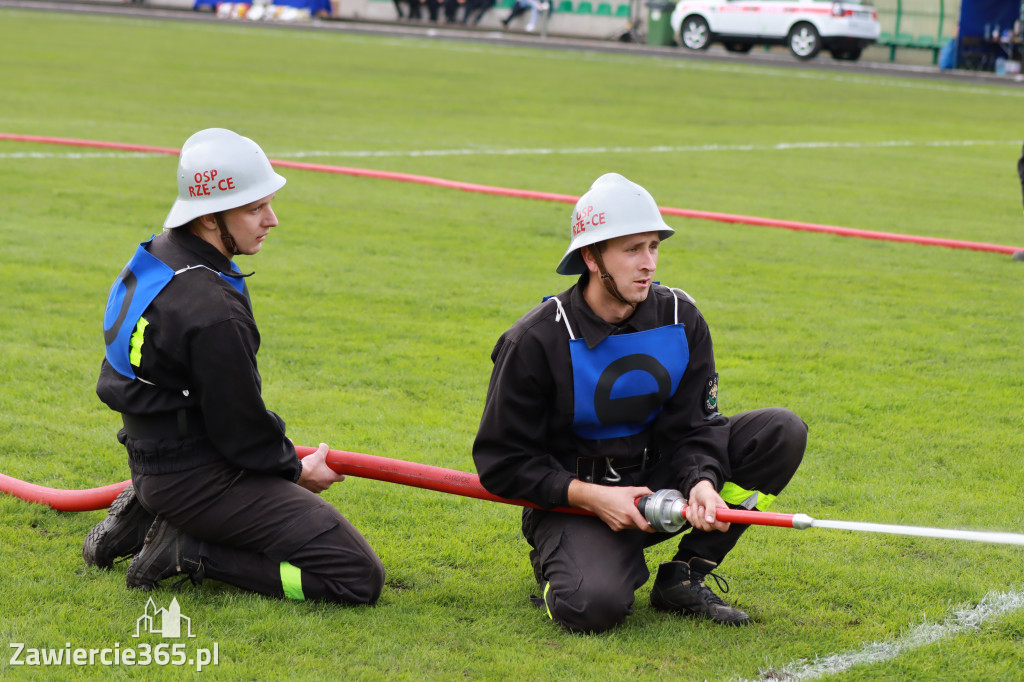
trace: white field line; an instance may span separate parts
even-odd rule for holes
[[[809,662],[800,660],[779,668],[774,667],[760,672],[764,675],[758,682],[775,682],[817,679],[826,675],[843,672],[857,665],[868,665],[889,661],[904,653],[963,633],[976,631],[987,621],[1001,617],[1024,608],[1024,591],[1011,592],[990,592],[974,608],[960,608],[949,615],[940,623],[924,623],[915,627],[897,640],[865,644],[859,651],[843,654],[835,654]]]
[[[666,146],[639,147],[621,146],[566,148],[507,148],[501,149],[469,148],[413,150],[317,150],[269,153],[270,158],[303,158],[326,157],[351,158],[475,156],[534,156],[557,155],[694,153],[782,151],[804,150],[933,147],[958,147],[1020,145],[1020,140],[977,140],[921,141],[894,140],[873,142],[802,142],[769,144]],[[167,155],[139,152],[33,152],[0,153],[0,159],[85,159],[108,158],[141,158]]]

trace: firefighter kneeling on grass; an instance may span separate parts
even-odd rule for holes
[[[325,465],[326,444],[300,462],[282,419],[264,405],[256,359],[260,339],[244,276],[231,259],[237,254],[256,255],[277,220],[270,202],[285,182],[254,141],[224,129],[206,129],[189,138],[182,149],[178,169],[178,198],[168,214],[162,233],[141,245],[111,288],[104,319],[106,352],[97,386],[99,398],[122,416],[124,428],[117,435],[127,452],[133,481],[115,501],[106,519],[90,531],[82,548],[85,563],[107,569],[119,557],[135,556],[127,571],[127,585],[148,591],[165,579],[182,574],[197,583],[208,577],[266,595],[346,603],[372,604],[379,598],[385,577],[382,563],[364,538],[334,507],[316,494],[344,478]]]
[[[687,293],[653,283],[660,243],[673,234],[648,191],[618,174],[601,176],[576,205],[570,221],[571,243],[556,272],[580,277],[576,285],[538,305],[500,337],[492,353],[493,370],[473,455],[483,486],[501,497],[529,500],[543,509],[524,509],[522,526],[541,593],[531,599],[555,621],[570,631],[597,632],[613,628],[633,612],[634,592],[650,578],[643,550],[675,535],[655,532],[635,506],[636,498],[660,489],[679,489],[688,502],[687,524],[673,560],[660,564],[651,594],[652,607],[733,625],[749,622],[749,615],[727,604],[704,583],[712,575],[724,592],[728,586],[713,571],[732,549],[747,526],[717,521],[715,509],[727,507],[765,510],[791,479],[803,458],[807,434],[806,423],[785,408],[766,408],[725,417],[718,410],[718,381],[708,326]],[[590,510],[595,516],[544,511],[562,505]]]

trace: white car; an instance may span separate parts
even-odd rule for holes
[[[863,48],[877,41],[881,32],[876,9],[857,0],[681,0],[676,6],[670,19],[674,34],[684,47],[694,50],[705,50],[714,42],[721,43],[728,51],[747,52],[755,45],[787,45],[795,57],[806,60],[813,58],[823,49],[829,50],[835,59],[855,61],[860,57]]]

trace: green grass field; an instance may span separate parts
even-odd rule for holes
[[[157,21],[0,10],[0,132],[178,147],[201,127],[224,126],[253,137],[272,157],[394,171],[579,196],[601,172],[616,171],[645,186],[663,206],[1024,246],[1019,178],[1023,89],[888,76],[350,35],[226,23]],[[345,608],[272,600],[215,584],[152,593],[159,608],[176,596],[196,635],[187,650],[218,645],[219,661],[200,675],[214,679],[733,680],[779,676],[810,680],[836,668],[840,679],[1020,679],[1024,674],[1024,550],[1016,547],[833,531],[752,528],[720,570],[733,586],[728,598],[756,618],[753,627],[729,630],[652,611],[646,587],[637,593],[636,614],[614,632],[591,637],[565,634],[527,604],[533,582],[515,508],[351,477],[325,493],[367,536],[386,564],[389,580],[377,608]],[[726,414],[772,404],[793,408],[811,427],[806,462],[773,510],[831,519],[1023,532],[1020,496],[1024,483],[1023,264],[1004,255],[670,218],[677,235],[663,247],[658,278],[692,294],[712,328]],[[280,221],[259,256],[243,259],[263,337],[260,364],[268,406],[284,416],[296,441],[473,471],[470,453],[498,335],[541,298],[572,284],[553,271],[568,241],[569,205],[287,169],[288,184],[274,202]],[[174,157],[0,141],[0,473],[55,488],[92,488],[128,478],[126,457],[114,438],[120,419],[95,398],[106,290],[137,244],[157,231],[174,197]],[[104,512],[65,513],[0,495],[0,640],[41,649],[157,646],[159,636],[132,637],[148,597],[124,588],[124,563],[107,573],[83,567],[80,542]],[[0,658],[0,677],[7,679],[178,679],[198,676],[190,666],[17,666],[10,651]],[[673,554],[667,542],[648,553],[652,568]]]

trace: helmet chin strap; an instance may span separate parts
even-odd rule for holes
[[[218,226],[221,240],[228,252],[233,255],[240,255],[241,253],[233,237],[228,230],[224,221],[220,213],[215,213],[213,215]]]
[[[621,295],[613,278],[607,272],[600,252],[597,248],[591,247],[590,251],[597,265],[603,286],[613,298],[635,310],[637,304],[629,302]]]

